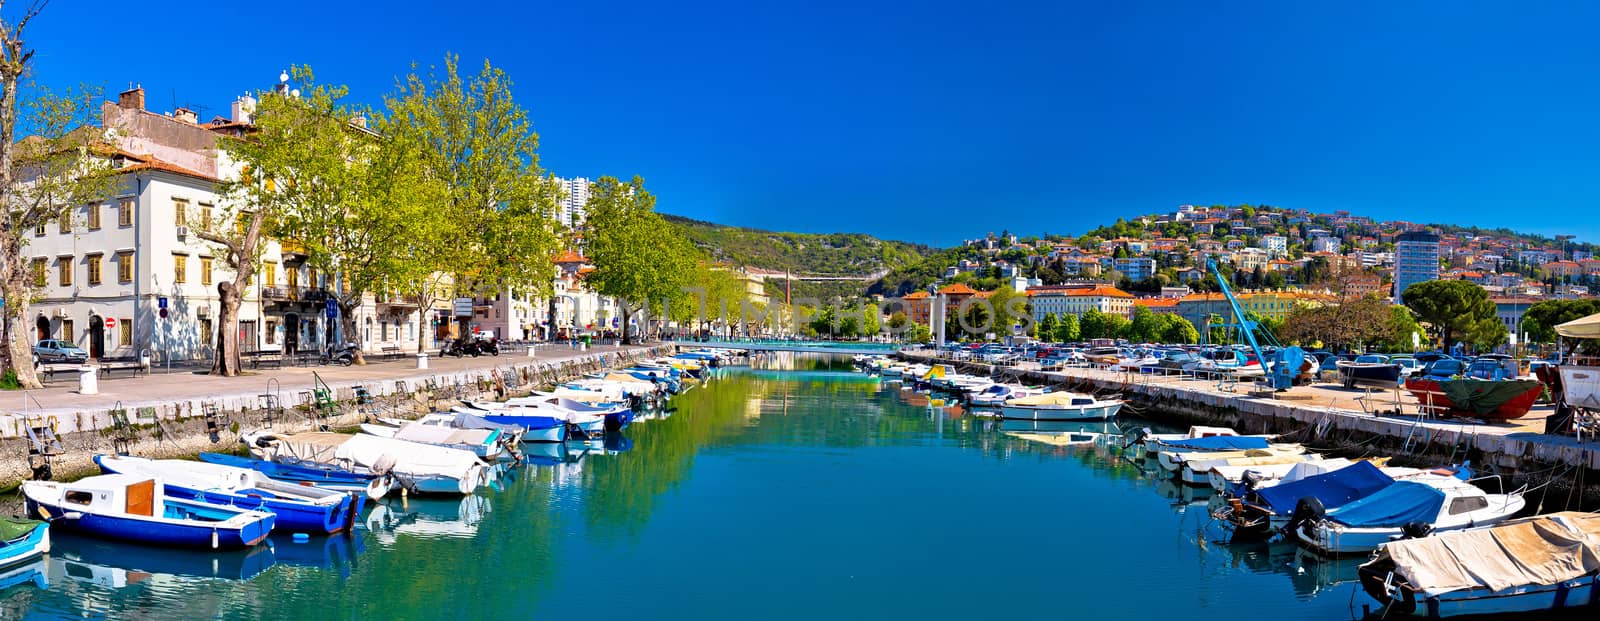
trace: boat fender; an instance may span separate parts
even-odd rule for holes
[[[1423,538],[1429,535],[1433,529],[1432,525],[1426,522],[1416,521],[1407,523],[1402,526],[1402,535],[1401,539],[1416,539]]]
[[[217,530],[213,529],[211,535],[211,548],[214,550],[219,548],[219,536]]]

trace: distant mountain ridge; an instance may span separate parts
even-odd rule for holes
[[[937,250],[927,245],[883,239],[860,233],[791,233],[724,225],[663,213],[665,218],[680,229],[698,247],[705,251],[715,260],[737,266],[815,276],[870,276],[918,263]]]

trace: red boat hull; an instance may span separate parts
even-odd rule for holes
[[[1431,405],[1431,414],[1496,421],[1520,418],[1528,413],[1541,395],[1544,388],[1542,384],[1535,383],[1526,391],[1508,400],[1489,412],[1479,413],[1473,410],[1457,408],[1444,393],[1439,382],[1431,379],[1415,378],[1406,380],[1405,386],[1417,400],[1419,404]]]

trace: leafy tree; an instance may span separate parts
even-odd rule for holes
[[[1028,299],[1025,295],[1017,292],[1009,286],[1002,285],[996,289],[987,301],[992,309],[996,319],[993,331],[998,335],[1012,335],[1013,326],[1021,326],[1023,333],[1031,333],[1033,321]]]
[[[926,325],[916,324],[908,333],[906,338],[908,341],[925,343],[933,340],[932,332]]]
[[[1199,339],[1199,332],[1190,321],[1176,314],[1165,313],[1160,315],[1163,323],[1160,334],[1159,340],[1164,343],[1187,344],[1197,343]]]
[[[1573,299],[1571,300],[1545,300],[1532,305],[1523,313],[1520,325],[1522,331],[1526,333],[1529,341],[1539,343],[1548,343],[1556,341],[1557,337],[1554,327],[1563,323],[1600,313],[1600,300],[1592,299]]]
[[[1057,319],[1057,315],[1053,313],[1048,313],[1035,325],[1037,337],[1041,340],[1049,341],[1054,338],[1059,323]]]
[[[1417,322],[1415,314],[1407,307],[1399,305],[1390,305],[1389,310],[1389,317],[1379,338],[1381,347],[1390,352],[1407,352],[1414,351],[1413,335],[1421,335],[1425,333],[1421,325]]]
[[[1070,313],[1059,316],[1059,321],[1054,332],[1054,336],[1056,341],[1065,343],[1076,342],[1080,340],[1081,336],[1080,326],[1078,316]]]
[[[594,183],[587,209],[587,252],[595,268],[588,276],[588,283],[600,294],[616,298],[622,314],[623,340],[632,343],[630,320],[635,313],[653,303],[683,298],[683,288],[688,282],[697,251],[688,240],[667,224],[654,209],[656,198],[645,189],[643,179],[636,176],[627,184],[607,175]]]
[[[0,299],[5,300],[0,315],[7,329],[3,330],[5,344],[0,353],[21,388],[42,388],[33,366],[31,349],[24,325],[36,290],[27,245],[34,229],[63,216],[66,207],[104,199],[121,179],[111,173],[109,163],[99,155],[106,153],[105,134],[84,129],[98,112],[99,96],[90,89],[58,95],[47,89],[35,87],[25,94],[23,80],[31,74],[34,50],[24,43],[24,30],[45,6],[42,2],[31,3],[15,21],[0,20],[0,206]],[[16,138],[19,124],[33,135],[20,141]]]
[[[395,94],[385,98],[385,112],[375,120],[379,134],[394,142],[420,145],[415,161],[421,168],[410,173],[443,185],[440,193],[409,191],[412,200],[431,210],[432,222],[416,222],[399,250],[408,255],[409,274],[390,283],[426,309],[443,296],[496,294],[517,291],[527,294],[547,294],[557,271],[551,260],[561,248],[556,211],[560,188],[539,166],[538,139],[525,110],[512,96],[512,80],[486,60],[477,75],[462,76],[456,56],[446,56],[442,68],[406,75]],[[419,333],[427,334],[425,313],[419,313]]]
[[[1147,307],[1137,305],[1134,309],[1132,319],[1126,330],[1126,338],[1133,342],[1142,343],[1152,343],[1159,342],[1164,324],[1161,318]]]
[[[888,327],[893,331],[897,333],[901,332],[908,324],[909,320],[906,314],[902,311],[896,311],[890,315],[887,323]]]
[[[1505,328],[1496,316],[1496,307],[1483,288],[1471,282],[1459,280],[1436,280],[1414,284],[1407,288],[1402,296],[1406,306],[1416,313],[1418,320],[1430,329],[1447,349],[1459,340],[1481,345],[1493,344],[1497,337],[1504,339]]]

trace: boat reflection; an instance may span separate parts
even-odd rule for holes
[[[366,526],[381,546],[392,547],[401,535],[425,539],[458,539],[475,537],[478,531],[478,526],[491,510],[489,498],[481,495],[467,495],[458,500],[436,499],[388,499],[375,505],[366,518]]]
[[[1113,421],[1044,421],[1017,419],[1001,419],[999,429],[1005,432],[1025,432],[1049,434],[1078,434],[1119,435],[1123,433]]]
[[[1295,594],[1303,599],[1311,599],[1333,588],[1358,582],[1357,569],[1367,558],[1353,558],[1331,559],[1322,557],[1290,542],[1282,541],[1215,542],[1207,544],[1223,550],[1229,555],[1231,566],[1245,569],[1258,574],[1280,574],[1289,576]]]
[[[8,568],[0,572],[0,591],[4,591],[27,584],[31,584],[40,589],[47,589],[50,583],[48,575],[48,557],[41,557],[33,561]]]
[[[338,569],[343,576],[347,576],[356,563],[357,557],[365,551],[364,537],[355,536],[341,536],[315,537],[305,541],[297,542],[290,536],[274,534],[270,539],[278,563],[286,565],[327,569]]]
[[[120,588],[140,583],[159,575],[248,581],[276,563],[275,547],[269,544],[236,551],[206,551],[139,546],[95,540],[63,533],[53,538],[49,560],[51,581],[64,579],[89,583],[108,588]]]

